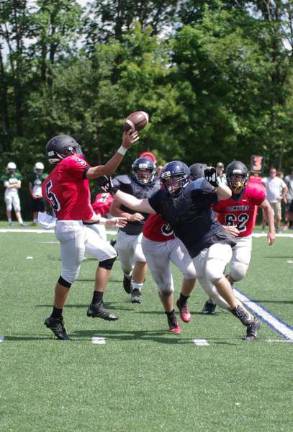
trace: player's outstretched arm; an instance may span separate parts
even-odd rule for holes
[[[230,188],[226,185],[222,184],[215,188],[215,191],[217,195],[218,201],[230,198],[232,196],[232,192]]]
[[[268,228],[267,241],[270,246],[274,243],[275,239],[275,232],[274,217],[274,213],[272,208],[267,199],[265,199],[261,204],[260,206],[264,211],[266,219],[268,222]]]
[[[219,185],[217,177],[216,169],[213,167],[209,167],[204,170],[204,176],[206,180],[210,183],[210,185],[214,187],[214,191],[216,192],[218,200],[222,200],[227,199],[231,197],[232,193],[231,189],[226,185],[222,184]]]
[[[122,204],[130,208],[135,211],[141,212],[143,213],[156,214],[156,212],[151,206],[149,203],[148,199],[139,199],[131,195],[118,190],[115,194],[115,199],[116,199]]]
[[[138,141],[139,136],[137,131],[130,130],[123,133],[122,139],[122,143],[117,151],[110,160],[103,165],[92,167],[89,168],[86,173],[87,178],[91,180],[105,175],[108,176],[114,173],[122,161],[127,151],[132,145]]]

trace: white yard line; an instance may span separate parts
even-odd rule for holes
[[[238,299],[241,301],[263,321],[274,331],[286,339],[293,342],[293,330],[287,323],[283,322],[268,311],[263,307],[254,302],[247,297],[235,288],[234,290]]]

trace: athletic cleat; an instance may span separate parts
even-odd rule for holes
[[[112,313],[105,309],[103,302],[101,300],[101,302],[93,304],[93,303],[90,304],[87,311],[87,316],[90,317],[94,318],[97,317],[105,320],[112,321],[118,320],[118,317]]]
[[[178,299],[176,303],[176,304],[179,310],[181,320],[186,323],[190,322],[191,320],[191,316],[187,303],[186,303],[182,307]]]
[[[215,312],[216,306],[217,305],[211,302],[212,301],[207,300],[205,303],[201,312],[203,314],[214,314]]]
[[[49,317],[45,320],[44,325],[48,328],[53,332],[57,339],[62,340],[69,340],[69,336],[68,336],[64,326],[63,317],[59,318]]]
[[[257,332],[260,327],[260,322],[257,318],[253,318],[255,319],[247,326],[246,337],[245,335],[244,340],[249,341],[253,341],[255,340],[257,336]]]
[[[173,327],[169,327],[169,330],[167,330],[171,333],[175,334],[179,334],[181,333],[181,329],[179,325],[177,323],[177,325]]]
[[[126,293],[130,294],[131,292],[131,276],[129,276],[129,277],[124,274],[123,283],[123,287]]]
[[[141,304],[141,291],[138,289],[136,288],[131,291],[131,303]]]

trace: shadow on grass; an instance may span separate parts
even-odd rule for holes
[[[105,302],[104,304],[106,308],[108,308],[114,310],[129,311],[133,311],[133,309],[129,307],[121,305],[122,304],[117,302]],[[89,303],[85,304],[68,304],[64,306],[64,309],[70,309],[70,308],[74,309],[74,308],[78,309],[80,308],[87,309],[89,305]],[[52,304],[39,304],[34,306],[37,308],[52,308]],[[118,304],[116,305],[115,303],[116,303]]]
[[[40,341],[44,340],[45,341],[54,339],[54,335],[53,338],[51,335],[45,336],[41,336],[35,335],[37,336],[29,335],[15,335],[13,336],[5,336],[5,341]]]

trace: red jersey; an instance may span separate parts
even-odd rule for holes
[[[88,220],[92,218],[94,212],[90,202],[89,180],[84,176],[89,166],[88,163],[77,155],[72,155],[62,160],[55,166],[53,170],[45,180],[42,185],[43,196],[53,209],[58,220]]]
[[[257,208],[264,200],[266,196],[265,190],[261,184],[248,182],[242,194],[238,200],[231,197],[231,198],[217,202],[213,207],[213,208],[218,215],[218,221],[223,225],[232,225],[237,227],[240,232],[238,236],[241,237],[245,237],[251,235],[256,222]]]
[[[150,214],[146,220],[144,224],[143,230],[143,234],[147,239],[158,242],[164,242],[175,238],[173,231],[170,225],[158,214]]]
[[[92,204],[94,210],[96,214],[103,216],[109,213],[110,208],[113,201],[113,197],[108,193],[98,193],[95,198],[94,202]]]

